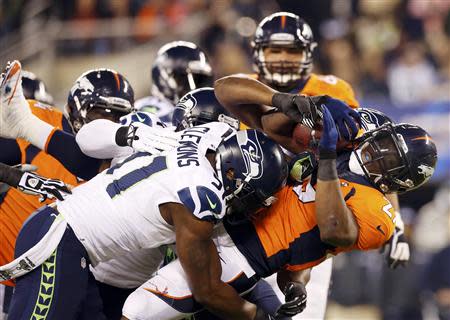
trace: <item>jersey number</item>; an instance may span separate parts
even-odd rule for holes
[[[138,169],[134,170],[115,180],[107,186],[106,190],[109,196],[113,198],[118,195],[125,191],[139,182],[150,177],[154,174],[161,171],[167,169],[166,156],[159,156],[155,157],[151,163]],[[107,173],[110,174],[114,172],[114,170],[120,167],[125,163],[136,158],[136,157],[131,156],[118,165],[108,169]]]

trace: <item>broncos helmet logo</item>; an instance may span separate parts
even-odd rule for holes
[[[79,90],[81,91],[80,93],[81,95],[85,95],[93,93],[95,88],[93,84],[91,83],[87,77],[81,77],[81,78],[77,80],[75,85],[72,87],[71,92],[73,96],[75,92],[75,91]]]
[[[420,164],[422,165],[418,166],[419,171],[418,172],[424,176],[426,178],[428,178],[432,176],[434,172],[434,168],[426,165],[424,164]]]
[[[240,146],[244,161],[246,169],[243,175],[247,177],[250,176],[254,179],[258,179],[262,177],[263,173],[263,161],[264,161],[263,157],[262,148],[259,142],[257,137],[253,131],[252,134],[255,138],[251,140],[247,133],[245,141],[238,141]]]

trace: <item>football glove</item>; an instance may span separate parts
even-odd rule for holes
[[[359,113],[355,110],[349,107],[347,104],[340,100],[332,98],[326,95],[320,96],[314,96],[310,98],[313,103],[317,106],[320,106],[321,108],[326,107],[330,113],[337,127],[338,132],[340,137],[347,141],[351,141],[357,136],[359,129],[356,124],[361,124],[361,117]]]
[[[323,107],[323,130],[322,135],[320,139],[319,146],[319,155],[320,159],[336,159],[336,147],[338,139],[338,134],[336,126],[331,114],[327,107]]]
[[[62,181],[54,179],[48,179],[31,172],[25,172],[22,176],[17,187],[18,189],[27,194],[36,195],[40,195],[40,199],[41,203],[47,199],[53,199],[64,200],[65,195],[71,194],[70,190]]]
[[[399,213],[397,211],[395,221],[395,229],[393,234],[389,240],[386,244],[383,250],[385,255],[387,264],[390,269],[395,269],[399,266],[406,266],[410,259],[410,250],[409,245],[404,234],[404,224]]]
[[[278,108],[282,112],[287,115],[290,119],[298,123],[301,123],[309,128],[313,128],[316,124],[322,117],[322,111],[320,106],[312,101],[310,97],[307,97],[293,94],[283,93],[275,93],[272,98],[272,106]]]
[[[178,145],[179,134],[168,129],[157,127],[151,127],[143,123],[135,122],[126,127],[123,127],[118,130],[116,136],[116,142],[119,146],[123,146],[127,145],[133,148],[135,151],[146,152],[153,154],[159,154],[160,152],[172,149]]]
[[[299,282],[289,282],[286,286],[284,290],[285,299],[285,303],[280,306],[277,311],[276,317],[279,317],[283,316],[288,317],[292,317],[301,312],[306,308],[307,294],[306,289],[304,284]]]

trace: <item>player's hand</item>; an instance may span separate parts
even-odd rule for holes
[[[14,139],[23,137],[24,135],[23,131],[26,130],[27,122],[27,118],[31,116],[31,111],[23,94],[22,85],[21,86],[22,78],[21,73],[22,69],[19,61],[16,60],[7,64],[7,65],[0,83],[0,136]]]
[[[322,111],[320,106],[312,101],[310,97],[307,97],[293,94],[283,93],[275,93],[272,98],[272,106],[277,108],[285,114],[292,120],[307,126],[313,128],[318,121],[322,118]]]
[[[285,299],[285,303],[280,306],[277,311],[277,319],[279,316],[292,317],[297,314],[302,312],[306,308],[307,294],[306,289],[304,284],[300,282],[289,282],[286,286],[284,290]]]
[[[361,118],[358,112],[347,105],[347,104],[340,100],[332,98],[326,95],[320,96],[314,96],[310,98],[317,106],[326,107],[332,116],[337,127],[340,137],[347,141],[351,141],[357,136],[359,129],[356,124],[361,124]]]
[[[403,230],[396,226],[394,233],[384,248],[386,260],[389,268],[395,269],[399,266],[406,266],[410,259],[410,249]]]
[[[323,131],[320,139],[319,146],[319,151],[320,159],[336,159],[336,147],[338,139],[338,134],[336,126],[333,118],[327,107],[323,107]]]
[[[72,194],[68,187],[62,181],[54,179],[48,179],[31,172],[25,172],[22,176],[17,188],[23,192],[28,194],[35,195],[39,195],[41,203],[47,199],[47,198],[52,199],[64,200],[65,195]]]
[[[311,175],[314,170],[317,166],[317,161],[315,155],[309,151],[305,151],[298,154],[291,158],[288,165],[291,179],[297,182],[301,182],[310,175]]]
[[[127,144],[132,147],[135,151],[146,152],[153,154],[157,154],[163,151],[170,150],[177,146],[178,142],[179,134],[174,132],[169,129],[160,128],[156,127],[151,127],[142,123],[132,123],[129,127],[127,140]]]

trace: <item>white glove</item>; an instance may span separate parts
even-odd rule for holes
[[[163,151],[170,150],[178,146],[178,140],[180,137],[180,133],[174,132],[170,128],[150,127],[147,125],[142,123],[134,122],[129,127],[127,139],[127,144],[132,147],[135,151],[148,152],[152,154],[157,154]]]
[[[396,216],[394,220],[395,224],[395,229],[393,235],[385,246],[385,254],[387,263],[390,269],[394,269],[401,265],[404,266],[409,262],[410,258],[410,250],[409,245],[404,234],[404,224],[402,220],[399,212],[396,212]]]
[[[23,136],[21,129],[25,119],[31,115],[31,112],[28,106],[28,104],[23,94],[21,75],[21,67],[20,62],[16,61],[8,63],[4,72],[4,75],[0,84],[0,134],[2,137],[15,139]]]
[[[62,181],[54,179],[48,179],[31,172],[25,172],[21,178],[17,188],[23,192],[27,194],[35,195],[39,195],[41,203],[47,199],[47,198],[52,199],[56,198],[59,200],[63,200],[66,195],[71,194],[70,190]]]
[[[0,136],[6,138],[11,138],[13,139],[22,138],[30,142],[40,149],[44,149],[48,137],[54,128],[48,124],[33,115],[23,93],[22,87],[21,64],[16,60],[7,64],[3,77],[0,83]]]

